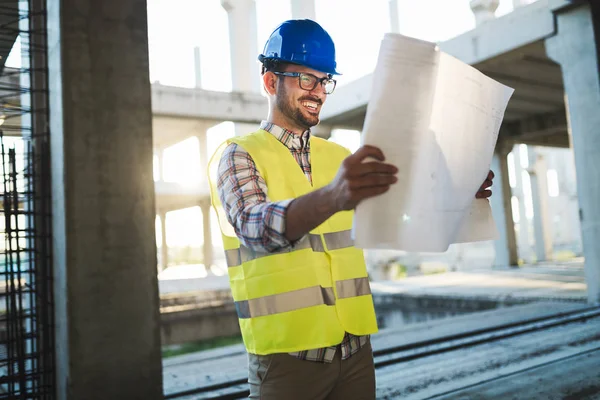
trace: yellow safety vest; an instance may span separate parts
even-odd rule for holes
[[[363,252],[353,246],[351,235],[353,212],[347,211],[337,213],[307,235],[291,249],[274,253],[259,253],[241,245],[225,215],[216,190],[216,176],[209,177],[213,207],[217,212],[227,260],[229,277],[243,339],[248,352],[262,355],[274,353],[292,352],[331,346],[341,343],[346,332],[356,335],[377,333],[377,324]],[[315,137],[311,138],[311,162],[313,186],[308,180],[288,149],[271,134],[262,130],[246,136],[233,138],[222,144],[209,163],[209,170],[215,171],[224,148],[230,143],[236,143],[250,154],[267,185],[269,200],[276,201],[299,197],[328,184],[333,180],[342,162],[350,153],[337,144]]]

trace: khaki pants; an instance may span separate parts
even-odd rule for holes
[[[263,356],[249,354],[249,382],[251,399],[276,400],[375,400],[375,380],[374,365],[371,345],[370,342],[347,360],[341,360],[341,350],[337,351],[332,364],[300,360],[288,354],[275,354]]]

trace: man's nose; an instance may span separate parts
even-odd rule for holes
[[[325,87],[323,82],[319,82],[314,89],[310,91],[310,94],[316,97],[318,97],[323,103],[326,96],[326,92]]]

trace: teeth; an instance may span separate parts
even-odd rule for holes
[[[301,103],[303,104],[302,105],[306,107],[311,109],[316,110],[318,106],[317,103],[305,101]]]

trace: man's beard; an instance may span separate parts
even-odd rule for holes
[[[317,125],[319,122],[319,116],[312,116],[306,117],[299,108],[294,108],[292,104],[292,99],[288,95],[284,85],[280,83],[278,90],[279,92],[276,98],[276,105],[281,112],[288,118],[294,122],[300,127],[307,129]],[[308,96],[304,100],[309,100],[321,104],[321,100],[312,98]]]

